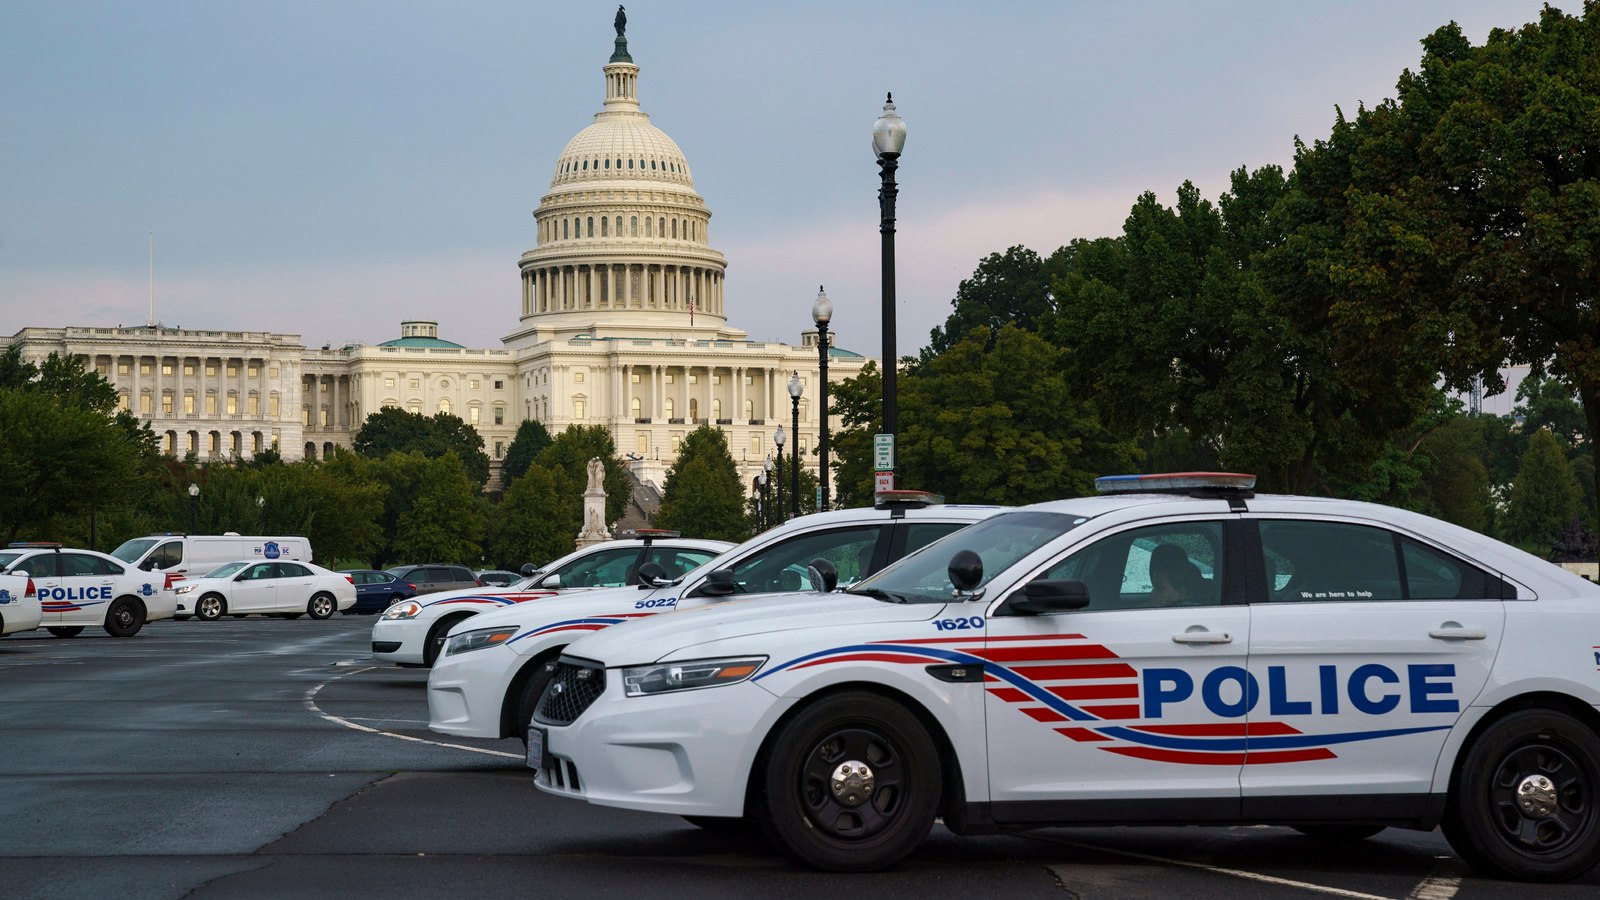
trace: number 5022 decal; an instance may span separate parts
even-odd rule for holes
[[[937,630],[965,630],[982,629],[984,625],[984,618],[979,616],[933,620]]]

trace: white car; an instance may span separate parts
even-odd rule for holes
[[[935,496],[913,492],[900,492],[881,501],[878,508],[838,510],[799,517],[753,538],[675,581],[654,570],[641,587],[595,591],[546,599],[488,613],[456,626],[429,677],[429,728],[444,734],[485,738],[524,737],[535,704],[563,647],[580,636],[628,620],[722,603],[736,598],[803,588],[811,562],[820,558],[832,561],[846,582],[875,572],[890,561],[1000,511],[999,507],[941,505]]]
[[[291,620],[307,613],[314,619],[327,619],[337,611],[348,609],[355,604],[356,592],[350,576],[325,569],[312,563],[288,560],[264,561],[251,559],[228,563],[197,579],[181,582],[176,589],[179,612],[206,621],[213,621],[225,615],[274,614]]]
[[[679,538],[675,532],[648,532],[641,538],[610,541],[586,547],[560,558],[507,587],[477,587],[425,595],[391,605],[374,625],[371,644],[374,659],[404,666],[433,666],[451,628],[464,620],[484,612],[552,596],[562,592],[639,584],[638,572],[645,563],[654,562],[675,579],[734,546],[724,541]]]
[[[921,843],[937,816],[958,835],[1073,824],[1288,824],[1315,838],[1357,840],[1389,826],[1442,830],[1466,861],[1493,874],[1528,880],[1573,879],[1600,863],[1600,587],[1488,537],[1411,512],[1352,501],[1256,495],[1221,478],[1146,478],[1107,480],[1104,489],[1137,491],[1035,505],[991,518],[842,593],[769,599],[607,630],[570,645],[539,705],[527,747],[542,790],[599,804],[723,822],[745,816],[803,862],[838,871],[891,866]]]
[[[0,636],[38,628],[42,621],[42,609],[35,585],[29,577],[21,576],[0,575]]]
[[[99,625],[112,637],[130,637],[138,633],[145,623],[173,617],[175,609],[174,594],[165,574],[142,572],[106,554],[84,549],[64,548],[55,543],[15,543],[0,551],[0,572],[15,575],[27,574],[34,584],[41,610],[41,625],[55,637],[70,638],[80,634],[87,625]]]

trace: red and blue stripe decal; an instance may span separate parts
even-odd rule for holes
[[[424,608],[436,606],[461,605],[490,605],[499,607],[512,606],[526,601],[556,596],[556,591],[540,591],[538,592],[490,593],[448,598],[423,603]]]
[[[627,613],[594,616],[561,621],[520,633],[505,643],[509,645],[527,638],[563,632],[589,632],[598,631],[611,626],[635,619],[659,614],[655,612],[633,612]]]

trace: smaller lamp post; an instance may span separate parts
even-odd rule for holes
[[[756,514],[758,529],[764,531],[766,527],[765,517],[766,513],[765,507],[766,493],[766,476],[764,472],[760,472],[755,477],[755,481],[757,493],[756,500]]]
[[[763,506],[764,512],[763,529],[773,526],[769,492],[769,486],[774,493],[776,488],[773,484],[773,472],[774,466],[772,458],[769,456],[764,459],[764,469],[762,486],[763,492]]]
[[[818,439],[820,496],[819,511],[828,510],[830,501],[830,487],[829,456],[828,363],[829,357],[828,330],[833,308],[823,289],[819,285],[819,293],[812,307],[813,318],[818,328],[819,368],[819,435]]]
[[[259,494],[255,501],[258,508],[258,533],[265,534],[264,519],[265,497]]]
[[[790,510],[790,517],[798,517],[800,513],[799,500],[800,490],[799,469],[800,471],[799,404],[804,389],[797,371],[793,371],[786,387],[792,399],[792,416],[794,440],[792,459]]]
[[[197,530],[198,497],[200,493],[200,488],[197,483],[191,482],[187,488],[190,499],[191,525],[189,530],[191,534],[195,533]]]
[[[786,440],[786,435],[782,425],[779,424],[774,434],[774,440],[776,448],[778,477],[774,487],[776,520],[782,521],[784,506],[782,495],[782,481],[781,472],[783,448]]]

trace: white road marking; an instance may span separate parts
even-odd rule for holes
[[[1357,900],[1392,900],[1385,897],[1335,887],[1288,879],[1252,872],[1179,859],[1175,859],[1053,838],[1047,835],[1032,835],[1035,837],[1078,848],[1177,866],[1197,869],[1247,880],[1290,887]],[[1063,883],[1070,883],[1070,879],[1063,878]]]
[[[524,759],[523,755],[463,745],[440,742],[392,732],[355,723],[347,719],[332,715],[321,710],[314,700],[322,688],[343,677],[362,673],[378,668],[374,665],[342,673],[336,678],[326,680],[309,689],[305,694],[303,700],[304,706],[314,714],[323,719],[357,731],[383,735],[402,740],[493,756],[520,760]]]
[[[1441,876],[1428,878],[1417,885],[1408,896],[1407,900],[1451,900],[1460,889],[1462,879],[1458,877],[1445,877]]]

